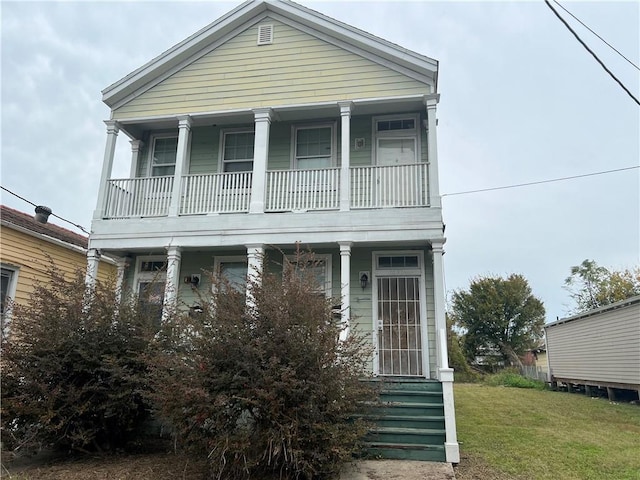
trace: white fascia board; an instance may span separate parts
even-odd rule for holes
[[[280,0],[267,0],[259,2],[248,1],[169,49],[138,69],[103,90],[103,102],[114,109],[122,105],[123,101],[139,94],[158,83],[157,78],[166,78],[168,72],[173,72],[200,57],[202,50],[211,51],[212,38],[217,47],[223,37],[227,37],[235,30],[254,19],[254,22],[263,18],[270,12],[322,33],[331,38],[378,57],[431,80],[435,88],[437,84],[438,61],[404,48],[294,3]]]

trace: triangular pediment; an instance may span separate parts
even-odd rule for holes
[[[263,106],[302,104],[333,100],[417,95],[434,92],[437,76],[437,61],[407,50],[291,2],[279,0],[268,0],[245,3],[103,91],[103,100],[114,110],[114,119],[169,115],[249,108]],[[264,42],[265,31],[273,35],[271,42]]]

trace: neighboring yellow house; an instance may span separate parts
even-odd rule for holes
[[[72,274],[77,268],[86,269],[87,237],[50,223],[43,224],[36,221],[33,216],[2,205],[0,209],[0,242],[2,329],[10,316],[9,299],[18,304],[26,304],[33,290],[35,281],[47,281],[47,269],[52,260],[58,269],[66,274]],[[103,280],[116,273],[115,263],[105,258],[100,263],[98,277]]]

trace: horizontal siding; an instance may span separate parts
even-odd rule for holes
[[[114,111],[113,119],[122,119],[142,116],[182,114],[231,109],[356,99],[360,98],[398,96],[429,93],[429,86],[369,60],[342,49],[282,23],[268,19],[261,23],[272,23],[274,27],[274,44],[266,46],[256,46],[257,25],[251,26],[235,37]]]
[[[552,326],[547,329],[548,360],[552,373],[555,377],[563,378],[640,385],[640,303],[626,307]]]
[[[76,269],[86,270],[86,255],[82,253],[45,241],[16,230],[3,226],[0,241],[0,261],[4,264],[19,267],[15,298],[17,304],[26,304],[29,300],[30,296],[34,289],[35,282],[48,282],[47,271],[50,265],[49,257],[54,265],[69,279]],[[101,261],[99,268],[98,277],[101,281],[107,280],[115,275],[115,266]]]

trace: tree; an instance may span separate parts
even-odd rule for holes
[[[543,336],[543,328],[545,317],[545,310],[542,302],[534,296],[526,279],[519,274],[513,274],[505,279],[498,277],[479,277],[473,280],[468,291],[461,290],[453,292],[451,314],[455,325],[464,331],[463,342],[467,359],[472,363],[480,352],[498,352],[507,365],[521,366],[520,356],[537,344]]]
[[[113,283],[98,282],[87,303],[83,272],[78,270],[72,278],[67,278],[52,265],[48,271],[49,282],[36,285],[27,305],[15,305],[13,310],[10,335],[2,339],[2,437],[4,445],[16,451],[26,451],[44,445],[66,450],[85,451],[105,451],[123,448],[137,433],[149,410],[142,395],[145,385],[146,363],[143,357],[152,336],[152,322],[134,298],[119,302]]]
[[[586,259],[579,265],[571,267],[571,275],[565,279],[565,287],[570,293],[570,297],[575,301],[575,306],[571,312],[575,314],[602,307],[640,294],[640,267],[616,271],[600,266],[593,260]]]
[[[158,338],[157,349],[151,359],[153,398],[157,411],[172,426],[178,444],[208,459],[209,478],[234,478],[322,479],[334,475],[359,447],[368,425],[356,416],[364,403],[376,399],[370,383],[359,381],[366,377],[371,352],[365,338],[354,334],[340,343],[341,324],[333,317],[331,300],[320,294],[313,270],[313,260],[299,255],[294,262],[285,261],[283,275],[265,274],[247,278],[248,295],[219,278],[212,278],[215,289],[201,298],[202,313],[179,317],[165,323]]]

